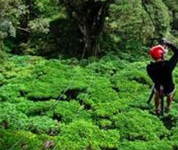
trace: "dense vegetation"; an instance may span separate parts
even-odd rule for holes
[[[12,149],[16,150],[23,149],[35,150],[40,149],[129,149],[156,149],[154,150],[162,149],[169,150],[178,148],[177,141],[178,128],[177,123],[178,112],[176,108],[178,106],[176,97],[172,108],[171,115],[162,119],[159,118],[152,113],[152,109],[147,108],[146,102],[150,92],[151,83],[145,72],[145,66],[147,62],[141,61],[128,62],[127,60],[122,60],[117,57],[112,55],[108,55],[99,60],[90,62],[86,60],[78,61],[77,59],[59,60],[55,59],[45,60],[44,58],[32,56],[13,56],[6,60],[4,65],[1,68],[0,81],[1,85],[0,92],[1,103],[0,107],[1,141],[1,149]],[[178,70],[174,73],[177,74]]]
[[[176,94],[172,106],[170,115],[165,114],[165,117],[159,117],[154,114],[154,105],[152,100],[150,109],[146,103],[151,91],[152,82],[147,75],[145,68],[151,59],[147,56],[147,49],[160,37],[167,37],[176,44],[178,40],[177,34],[178,10],[177,3],[166,0],[136,0],[132,1],[124,0],[89,0],[85,1],[79,0],[17,0],[0,0],[0,150],[46,150],[50,149],[55,150],[178,150],[178,95]],[[173,75],[176,83],[178,83],[178,69],[176,68]]]

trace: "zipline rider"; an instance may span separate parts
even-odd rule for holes
[[[170,107],[175,91],[175,86],[173,80],[172,73],[178,61],[178,48],[169,41],[162,39],[160,45],[153,46],[150,50],[149,53],[153,59],[154,61],[147,65],[147,72],[154,84],[153,90],[154,90],[155,111],[158,116],[160,113],[160,108],[159,108],[161,96],[160,93],[162,92],[159,90],[163,90],[163,94],[167,97],[167,104],[165,110],[168,113],[170,111]],[[165,60],[166,52],[166,47],[170,48],[173,52],[174,53],[172,57],[168,60]],[[162,87],[162,89],[159,88]]]

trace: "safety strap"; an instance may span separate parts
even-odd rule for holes
[[[161,99],[161,115],[164,116],[164,93],[163,90],[164,92],[164,88],[161,84],[160,86],[159,95]]]

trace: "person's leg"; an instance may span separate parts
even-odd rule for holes
[[[173,95],[168,95],[167,98],[167,106],[165,107],[170,108],[171,103],[173,99]]]
[[[165,110],[167,112],[171,111],[170,110],[171,103],[173,100],[174,95],[175,91],[175,87],[171,93],[170,91],[167,95],[166,93],[167,100],[166,98],[167,102],[167,104]],[[166,92],[166,91],[165,90],[165,92]]]
[[[167,112],[171,111],[170,110],[171,103],[173,99],[173,95],[168,95],[167,98],[167,104],[165,110]]]
[[[154,98],[155,106],[155,110],[158,115],[160,112],[160,107],[159,109],[160,101],[160,97],[158,93],[154,95],[156,96]]]

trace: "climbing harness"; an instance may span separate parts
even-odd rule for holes
[[[159,93],[158,93],[161,100],[160,111],[160,115],[163,116],[164,116],[164,88],[161,84],[159,91]],[[153,97],[154,93],[154,87],[153,85],[151,93],[147,101],[148,108],[149,106],[150,108],[150,103]]]
[[[161,116],[164,116],[164,94],[163,90],[164,92],[164,87],[162,86],[160,86],[159,96],[161,100],[161,108],[160,106],[161,110],[161,114],[160,112]]]
[[[147,105],[150,106],[150,103],[153,97],[154,93],[154,89],[152,89],[151,93],[148,100],[147,101]]]

